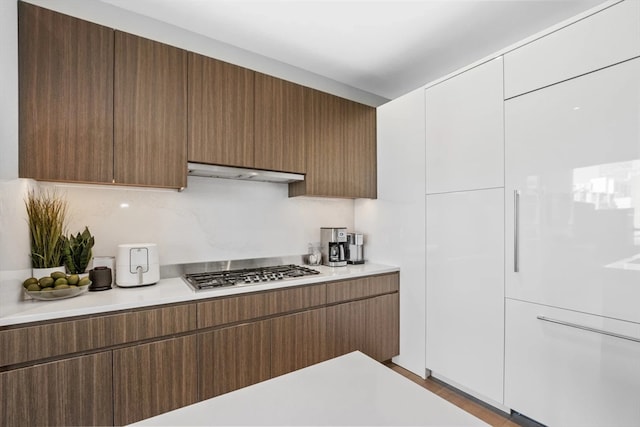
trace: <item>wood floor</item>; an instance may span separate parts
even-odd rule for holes
[[[385,365],[409,379],[443,398],[494,427],[535,427],[541,425],[518,415],[510,415],[496,409],[436,379],[430,377],[425,380],[409,371],[391,362],[387,362]]]

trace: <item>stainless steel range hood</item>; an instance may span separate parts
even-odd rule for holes
[[[198,163],[188,162],[188,175],[193,176],[230,179],[256,181],[278,183],[290,183],[304,180],[304,175],[300,174],[252,169],[214,165]]]

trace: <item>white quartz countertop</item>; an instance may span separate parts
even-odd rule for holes
[[[4,326],[93,314],[146,307],[165,304],[193,301],[220,296],[230,295],[339,280],[399,271],[398,267],[367,263],[362,265],[350,265],[343,267],[312,266],[321,274],[301,278],[255,284],[240,285],[196,292],[181,278],[162,279],[155,285],[133,288],[120,288],[116,286],[110,290],[95,292],[88,292],[78,297],[53,301],[38,301],[22,294],[15,298],[3,297],[0,301],[0,326]],[[2,280],[2,287],[13,286],[21,292],[21,284],[23,279]]]
[[[353,352],[288,374],[135,423],[140,426],[230,426],[234,425],[257,426],[355,426],[359,425],[378,426],[488,426],[484,422],[363,354],[359,352]]]

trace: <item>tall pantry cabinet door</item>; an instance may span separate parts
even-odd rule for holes
[[[505,104],[506,130],[506,269],[506,297],[625,320],[640,322],[638,303],[640,299],[640,178],[640,59],[636,59],[508,100]]]
[[[499,403],[503,402],[504,320],[504,286],[503,269],[504,262],[503,229],[504,217],[503,188],[430,195],[426,196],[426,227],[427,239],[426,262],[427,335],[426,352],[426,367],[436,375]]]
[[[196,336],[192,335],[129,347],[113,351],[113,383],[114,425],[128,424],[197,402],[198,386]]]
[[[304,137],[305,121],[304,113],[305,87],[260,73],[255,73],[255,131],[254,166],[259,169],[263,169],[299,173],[305,173],[305,141]]]
[[[426,89],[426,190],[427,194],[476,189],[502,187],[504,183],[503,104],[503,77],[502,58],[496,58],[432,87]]]
[[[189,57],[188,101],[189,105],[189,128],[188,161],[242,167],[254,167],[254,71],[190,52]]]
[[[9,371],[0,373],[0,421],[3,426],[8,426],[83,425],[113,425],[112,353],[108,351]]]
[[[177,48],[122,32],[115,31],[115,90],[114,95],[115,125],[114,142],[115,156],[114,171],[116,183],[133,185],[178,188],[186,187],[187,149],[187,52]]]
[[[19,177],[42,180],[111,183],[113,178],[113,61],[114,49],[113,30],[23,2],[18,2],[19,18]]]

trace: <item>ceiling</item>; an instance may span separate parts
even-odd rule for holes
[[[165,22],[234,46],[328,78],[387,99],[393,99],[570,17],[604,2],[600,0],[514,0],[507,1],[479,0],[350,1],[262,0],[101,0],[106,3]]]

